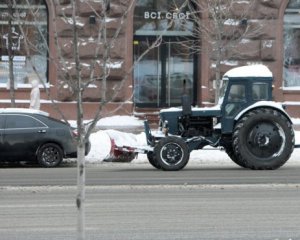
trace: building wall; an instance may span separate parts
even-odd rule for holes
[[[288,105],[287,111],[294,117],[300,117],[300,108],[296,102],[300,100],[300,91],[283,89],[283,20],[284,12],[289,0],[256,0],[248,2],[252,3],[247,15],[242,14],[245,8],[249,7],[247,1],[240,1],[246,6],[238,5],[235,12],[237,16],[243,15],[247,20],[247,28],[253,29],[253,34],[245,39],[233,49],[234,54],[231,53],[230,61],[224,61],[221,66],[221,72],[224,73],[233,67],[250,64],[261,63],[267,65],[274,74],[274,89],[273,96],[275,101],[284,102]],[[67,74],[74,77],[75,71],[73,62],[72,41],[72,25],[64,18],[71,16],[70,0],[60,0],[62,4],[58,7],[53,5],[51,0],[46,0],[49,12],[49,45],[50,49],[49,74],[50,92],[69,119],[76,119],[75,98],[66,85],[61,82]],[[103,113],[107,115],[112,114],[130,114],[137,112],[157,111],[157,109],[137,108],[132,101],[133,85],[132,67],[133,63],[133,37],[134,5],[125,19],[110,55],[112,66],[108,77],[107,92],[108,96],[112,94],[115,87],[122,83],[120,93],[104,108]],[[97,32],[101,20],[91,9],[91,5],[100,15],[101,11],[101,3],[97,1],[78,1],[78,19],[81,24],[79,31],[80,45],[80,55],[83,65],[83,78],[88,78],[96,47],[100,47],[100,53],[103,52],[103,46],[96,45]],[[214,100],[213,78],[215,73],[213,54],[208,51],[198,52],[198,61],[197,92],[197,105],[210,105]],[[107,31],[109,41],[113,40],[113,34],[119,27],[130,0],[112,0],[108,14]],[[96,87],[89,88],[84,94],[85,118],[90,119],[98,108],[101,97],[101,81],[95,81]],[[53,103],[49,102],[46,91],[41,89],[43,100],[42,109],[50,111],[54,117],[59,117],[58,113],[52,109]],[[30,88],[17,89],[17,99],[29,100]],[[3,99],[9,99],[8,90],[1,87],[0,92]],[[100,77],[102,73],[100,66],[95,66],[95,75]],[[209,21],[209,15],[203,12],[201,21]],[[201,47],[209,49],[209,43],[203,39]],[[66,65],[59,64],[59,57],[64,57]],[[57,42],[61,47],[61,56],[56,47]],[[27,103],[19,102],[19,106],[26,107]],[[9,106],[9,103],[2,102],[0,106]],[[94,16],[96,23],[92,22]]]

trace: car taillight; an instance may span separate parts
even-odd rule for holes
[[[72,137],[76,138],[77,136],[78,138],[78,133],[77,129],[73,129],[72,131],[71,129]]]

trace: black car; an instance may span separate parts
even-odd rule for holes
[[[76,130],[72,128],[67,124],[54,118],[49,117],[49,114],[45,112],[31,109],[8,108],[6,109],[0,109],[0,162],[17,161],[37,161],[41,167],[54,167],[59,165],[64,158],[77,156],[76,135]],[[86,154],[88,154],[90,147],[90,142],[86,142]]]

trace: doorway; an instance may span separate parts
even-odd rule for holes
[[[134,101],[136,106],[143,107],[168,107],[181,105],[181,97],[184,93],[190,95],[191,99],[195,99],[196,82],[194,79],[196,75],[195,72],[195,57],[188,46],[182,43],[180,37],[163,37],[161,44],[157,47],[149,49],[156,39],[152,37],[136,36],[134,40],[134,60],[135,64],[134,73]]]

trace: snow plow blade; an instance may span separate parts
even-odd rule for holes
[[[147,153],[151,147],[147,146],[143,134],[139,139],[134,135],[135,134],[123,132],[115,130],[108,130],[110,131],[105,131],[105,133],[108,137],[110,142],[110,150],[108,154],[103,160],[107,162],[130,162],[135,158],[137,157],[138,153]]]
[[[104,159],[104,161],[109,162],[131,162],[135,157],[136,159],[137,154],[135,151],[135,149],[131,147],[124,147],[126,146],[121,147],[117,146],[114,139],[110,138],[111,146],[110,152],[108,156]]]

